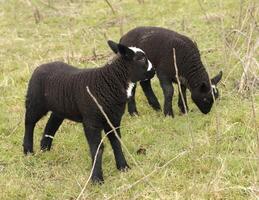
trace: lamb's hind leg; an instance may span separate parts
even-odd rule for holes
[[[31,107],[33,106],[28,107],[27,109],[26,107],[25,120],[25,132],[23,142],[23,148],[24,154],[33,153],[33,136],[34,128],[36,124],[47,112],[46,110],[37,106]]]
[[[50,150],[51,148],[52,142],[56,132],[62,123],[64,119],[64,118],[58,116],[54,113],[52,113],[46,125],[41,141],[41,150]]]
[[[151,84],[151,80],[149,79],[145,81],[141,81],[140,84],[144,92],[146,97],[147,97],[148,102],[152,107],[153,109],[157,111],[161,110],[161,108],[156,96],[155,95],[152,89]]]
[[[135,96],[136,85],[135,85],[132,90],[131,96],[129,97],[128,102],[128,111],[131,116],[138,115],[138,112],[136,107]]]
[[[119,140],[116,136],[116,135],[112,130],[108,124],[107,124],[105,128],[105,132],[107,135],[111,144],[114,153],[117,169],[121,171],[125,171],[130,168],[129,167],[127,163],[123,153],[122,151],[121,144]],[[118,128],[116,130],[117,133],[119,138],[121,138],[120,129],[118,124],[117,126]]]

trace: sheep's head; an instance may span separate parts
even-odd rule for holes
[[[219,96],[219,93],[217,88],[216,87],[216,86],[221,79],[222,77],[222,71],[220,71],[218,75],[211,79],[211,84],[206,82],[203,82],[194,89],[192,91],[191,97],[194,102],[200,110],[201,112],[205,114],[209,113],[214,102],[214,98],[215,98],[216,100]],[[213,99],[213,95],[214,97]]]
[[[129,81],[135,83],[138,81],[142,81],[147,79],[151,79],[155,74],[155,71],[151,63],[148,59],[144,51],[139,48],[133,47],[128,47],[124,45],[120,44],[118,44],[112,41],[108,41],[108,43],[110,47],[113,51],[115,54],[119,53],[122,58],[126,61],[125,63],[128,68],[130,72],[130,74]]]

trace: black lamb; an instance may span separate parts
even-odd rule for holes
[[[114,127],[120,127],[121,119],[126,107],[126,102],[131,93],[132,88],[137,81],[144,80],[153,76],[155,73],[149,60],[141,49],[133,47],[128,47],[111,41],[107,41],[110,47],[117,56],[103,67],[88,69],[79,69],[62,62],[55,62],[44,64],[36,68],[29,82],[26,100],[25,127],[25,132],[23,146],[25,154],[33,152],[33,132],[36,124],[48,111],[52,112],[45,128],[41,141],[41,150],[50,150],[53,138],[56,132],[64,119],[67,119],[83,123],[85,135],[90,147],[91,157],[93,162],[98,146],[101,141],[101,131],[104,130],[106,134],[112,130],[108,123],[87,91],[86,87],[88,86],[91,92],[95,97],[112,123]],[[114,152],[117,168],[123,171],[127,169],[128,165],[122,151],[121,145],[114,132],[110,132],[108,137]],[[103,182],[102,163],[103,144],[97,154],[97,158],[91,178],[95,182]],[[120,129],[118,128],[117,132],[120,137]]]
[[[210,80],[207,72],[202,63],[197,45],[189,38],[176,32],[164,28],[156,27],[138,27],[126,33],[120,40],[120,43],[125,45],[137,47],[143,49],[156,70],[156,73],[163,91],[164,97],[164,115],[174,116],[172,108],[172,99],[174,90],[172,82],[177,83],[176,74],[173,56],[173,48],[175,48],[175,52],[181,89],[186,107],[186,112],[188,109],[186,98],[186,87],[190,90],[192,99],[202,113],[206,114],[209,113],[214,102],[213,95],[214,93],[215,100],[219,95],[216,86],[222,77],[222,73],[220,70],[219,74]],[[140,83],[150,105],[156,110],[161,110],[160,105],[151,87],[150,81],[150,80],[141,81]],[[131,115],[138,114],[135,101],[135,86],[133,89],[133,93],[128,103],[128,110]],[[185,113],[184,105],[179,92],[178,105],[182,113]]]

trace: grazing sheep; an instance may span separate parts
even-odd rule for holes
[[[214,101],[213,98],[212,91],[216,99],[219,95],[216,87],[217,83],[221,80],[222,72],[210,80],[208,74],[201,61],[200,54],[196,44],[191,40],[188,37],[167,29],[158,27],[138,27],[126,33],[120,40],[120,43],[129,46],[134,46],[143,49],[153,65],[156,69],[156,73],[163,91],[164,97],[164,114],[167,115],[174,116],[172,108],[172,99],[174,92],[172,82],[177,83],[176,75],[173,56],[173,48],[175,48],[176,54],[176,58],[181,89],[187,110],[188,111],[186,96],[186,87],[190,90],[192,99],[202,113],[206,114],[210,111]],[[160,105],[151,87],[150,80],[142,81],[140,83],[150,105],[156,110],[160,110]],[[128,110],[131,115],[138,114],[135,101],[135,86],[132,91],[132,95],[128,103]],[[184,105],[179,92],[178,105],[182,113],[185,113]]]
[[[74,121],[83,123],[85,135],[90,147],[91,157],[93,163],[98,146],[101,141],[101,131],[104,130],[106,134],[112,130],[95,103],[86,90],[87,85],[91,92],[96,98],[113,125],[120,128],[121,119],[125,109],[127,98],[131,97],[131,91],[136,82],[154,76],[154,71],[150,62],[142,50],[134,47],[128,47],[111,41],[107,41],[110,47],[117,56],[103,67],[90,69],[79,69],[61,62],[55,62],[44,64],[35,69],[29,83],[26,99],[25,132],[23,144],[23,149],[25,154],[33,152],[33,132],[36,124],[48,111],[52,112],[50,117],[46,125],[41,142],[41,150],[50,150],[53,138],[56,132],[64,119],[69,119]],[[108,137],[114,152],[117,168],[122,171],[127,169],[128,165],[122,151],[121,145],[114,132],[110,132]],[[101,145],[93,171],[92,178],[93,182],[103,182],[102,161],[103,145]],[[120,129],[118,128],[117,132],[120,137]]]

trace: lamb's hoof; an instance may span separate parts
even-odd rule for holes
[[[180,115],[188,114],[189,110],[188,107],[186,111],[185,111],[184,107],[181,107],[179,106],[180,111]]]
[[[126,164],[123,166],[117,167],[119,171],[120,170],[122,172],[126,172],[130,170],[130,168],[128,164]]]
[[[174,116],[173,112],[164,112],[165,117],[170,117],[174,118]]]
[[[133,111],[135,112],[129,112],[129,113],[132,117],[137,116],[139,116],[138,112],[136,111],[137,112]]]
[[[95,184],[101,185],[104,184],[104,180],[102,176],[92,176],[91,179],[92,179],[92,183]]]
[[[150,103],[151,107],[156,111],[161,111],[161,106],[159,104],[155,103]]]
[[[41,140],[41,150],[42,152],[49,151],[50,151],[51,147],[51,141],[47,141],[49,140],[45,138]]]
[[[28,146],[24,145],[23,149],[24,155],[29,155],[34,153],[33,150],[34,149],[30,146]]]
[[[179,112],[181,116],[186,115],[188,114],[188,110],[187,112],[183,111],[181,111]]]
[[[158,112],[161,112],[161,108],[159,107],[153,107],[154,110]]]
[[[41,147],[41,152],[51,151],[50,150],[50,149],[46,147]]]

